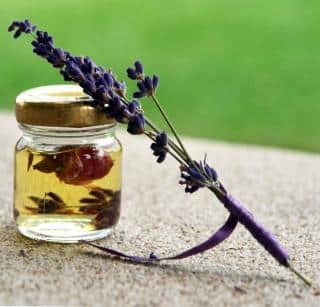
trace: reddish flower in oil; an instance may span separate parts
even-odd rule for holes
[[[88,146],[74,148],[65,152],[54,155],[48,156],[33,166],[33,168],[46,173],[55,172],[57,177],[64,183],[75,185],[85,185],[90,183],[94,180],[102,178],[108,174],[113,165],[113,161],[111,157],[104,149]]]

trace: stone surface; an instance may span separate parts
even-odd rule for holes
[[[1,180],[0,191],[0,305],[36,305],[141,306],[320,306],[319,291],[307,288],[287,270],[281,267],[255,242],[241,225],[228,240],[216,248],[199,256],[181,261],[163,263],[159,265],[139,265],[109,257],[87,246],[40,243],[25,238],[18,234],[11,217],[13,186],[13,147],[20,133],[12,115],[3,113],[0,117],[1,126],[0,135],[1,152],[0,171]],[[240,145],[235,145],[191,139],[185,139],[193,157],[202,158],[204,153],[208,153],[208,161],[218,169],[225,185],[255,213],[256,217],[278,236],[287,248],[297,269],[311,277],[316,287],[320,282],[320,159],[318,155]],[[223,207],[209,192],[204,190],[192,195],[185,195],[177,182],[179,176],[176,163],[172,160],[162,165],[156,164],[150,152],[148,143],[143,136],[130,136],[120,132],[119,136],[124,145],[123,204],[121,222],[112,236],[98,243],[133,253],[147,255],[154,250],[158,255],[171,254],[203,240],[224,221],[227,214]]]

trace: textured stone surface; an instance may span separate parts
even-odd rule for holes
[[[0,174],[1,178],[0,193],[0,305],[32,305],[36,304],[106,306],[209,306],[320,306],[320,297],[315,290],[307,288],[289,272],[280,266],[254,241],[243,227],[238,227],[233,235],[223,244],[208,253],[185,260],[149,266],[135,264],[111,258],[87,246],[38,243],[18,235],[11,217],[13,161],[13,146],[20,133],[12,115],[0,115],[1,124],[0,137],[1,151]],[[186,143],[194,157],[201,158],[206,151],[209,162],[214,164],[226,186],[252,210],[258,218],[276,234],[287,248],[297,268],[311,277],[317,286],[320,282],[320,159],[319,155],[212,142],[202,140],[186,139]],[[121,221],[112,237],[99,241],[101,244],[131,252],[146,255],[153,251],[160,255],[173,253],[201,241],[220,225],[227,215],[221,204],[208,192],[204,190],[193,195],[185,195],[177,183],[178,177],[177,164],[171,160],[161,166],[154,162],[144,138],[118,133],[125,147],[124,155],[123,207]]]

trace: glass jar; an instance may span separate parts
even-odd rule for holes
[[[115,122],[88,104],[90,100],[82,91],[80,87],[72,85],[55,85],[36,88],[21,93],[16,100],[16,117],[23,134],[16,145],[15,156],[14,220],[20,233],[30,238],[63,243],[99,239],[107,236],[117,223],[120,215],[121,179],[121,165],[122,153],[121,144],[115,136]]]

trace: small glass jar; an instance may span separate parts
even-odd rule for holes
[[[109,235],[118,221],[120,213],[121,187],[121,165],[122,153],[121,144],[115,136],[115,122],[88,104],[90,98],[83,93],[80,87],[72,85],[54,85],[30,89],[20,94],[16,100],[16,117],[22,131],[23,135],[16,144],[15,155],[14,219],[20,233],[30,238],[63,243],[100,239]]]

